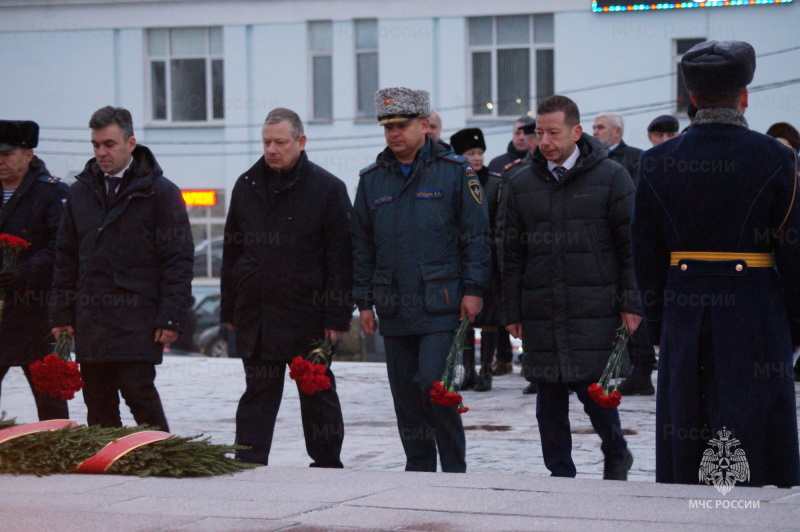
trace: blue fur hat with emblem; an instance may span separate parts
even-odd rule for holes
[[[375,93],[376,113],[380,125],[407,122],[415,118],[427,118],[431,116],[430,97],[429,92],[424,90],[416,90],[404,87],[391,87],[382,89]]]

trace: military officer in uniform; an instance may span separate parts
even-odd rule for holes
[[[384,129],[387,146],[372,165],[362,170],[356,196],[351,231],[354,249],[354,296],[360,312],[361,326],[367,335],[376,331],[374,304],[380,321],[380,331],[385,340],[388,376],[408,471],[436,471],[438,449],[442,472],[466,472],[464,429],[456,407],[444,407],[430,402],[429,395],[433,383],[441,378],[456,329],[462,319],[473,321],[482,308],[482,292],[488,287],[490,274],[490,247],[488,210],[477,175],[464,158],[426,136],[430,108],[428,92],[400,87],[382,89],[376,93],[377,119]]]
[[[34,122],[0,120],[0,181],[3,191],[0,207],[0,232],[23,238],[32,245],[21,252],[15,267],[0,274],[0,290],[6,297],[0,325],[0,383],[11,366],[21,366],[32,390],[40,420],[68,419],[68,409],[66,401],[49,397],[36,391],[31,380],[29,365],[51,352],[47,311],[47,294],[52,281],[54,262],[54,250],[58,225],[63,211],[63,203],[68,187],[57,178],[50,175],[44,162],[33,153],[38,141],[39,126]]]
[[[747,85],[754,79],[755,52],[749,43],[733,41],[709,41],[698,44],[683,55],[681,66],[686,86],[698,112],[691,128],[684,134],[643,153],[632,224],[633,263],[644,310],[644,324],[651,342],[660,346],[656,422],[656,482],[693,484],[715,466],[715,454],[708,441],[739,441],[735,459],[720,474],[740,484],[790,486],[800,484],[800,462],[792,365],[792,345],[800,345],[800,202],[797,197],[796,155],[776,140],[750,130],[743,114],[748,105]]]

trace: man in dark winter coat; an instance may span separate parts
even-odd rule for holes
[[[698,483],[793,486],[800,484],[800,459],[791,348],[800,344],[800,212],[795,153],[772,138],[749,130],[743,114],[748,105],[747,85],[753,80],[756,53],[748,43],[733,41],[699,43],[683,55],[681,66],[687,90],[699,110],[689,131],[643,153],[632,227],[634,268],[644,307],[645,327],[652,343],[660,345],[656,421],[656,482]]]
[[[638,172],[639,160],[642,150],[628,145],[623,141],[624,127],[624,122],[622,116],[617,113],[605,112],[598,115],[595,119],[593,126],[593,134],[600,142],[606,150],[609,158],[619,163],[623,166],[634,181],[634,185],[638,178]]]
[[[443,472],[465,472],[465,434],[456,406],[447,407],[431,403],[429,394],[433,383],[441,378],[456,329],[461,319],[473,321],[481,309],[481,297],[490,282],[490,247],[488,213],[479,180],[465,159],[443,145],[425,136],[430,108],[428,92],[399,87],[379,90],[376,94],[376,106],[379,123],[383,125],[387,146],[374,163],[362,171],[355,202],[352,229],[355,265],[354,296],[359,308],[362,328],[367,335],[377,330],[373,305],[377,308],[386,349],[388,377],[394,401],[400,435],[407,458],[406,471],[436,471],[438,450]]]
[[[96,111],[89,122],[95,158],[90,160],[69,191],[64,215],[59,226],[50,320],[55,338],[65,331],[75,338],[76,353],[85,385],[83,395],[88,411],[87,424],[108,427],[120,426],[119,393],[124,398],[136,422],[169,431],[159,395],[155,387],[156,365],[162,362],[163,345],[175,341],[183,330],[190,307],[194,249],[186,208],[178,187],[164,177],[161,168],[148,148],[136,144],[130,111],[108,106]]]
[[[507,152],[492,159],[488,166],[489,170],[496,173],[502,174],[507,165],[519,159],[523,159],[529,151],[527,140],[526,142],[523,126],[531,121],[531,118],[527,116],[522,116],[515,121],[512,130],[512,138],[507,148]]]
[[[38,144],[38,125],[31,121],[12,121],[0,120],[0,181],[4,193],[0,205],[0,232],[25,239],[31,246],[20,253],[16,266],[11,270],[0,273],[0,293],[4,294],[0,326],[0,383],[11,366],[21,366],[31,387],[37,408],[39,420],[68,419],[68,410],[66,401],[49,397],[36,391],[31,380],[29,365],[51,352],[47,314],[47,296],[52,280],[56,233],[63,209],[63,201],[68,187],[49,173],[43,161],[36,157],[33,150]]]
[[[282,397],[286,365],[296,356],[305,357],[323,337],[336,344],[349,327],[352,316],[352,248],[349,236],[351,205],[343,182],[309,160],[304,149],[306,141],[300,116],[288,109],[278,108],[269,112],[262,130],[264,156],[239,178],[234,188],[226,224],[222,271],[221,320],[235,333],[237,354],[243,358],[247,388],[240,400],[237,412],[236,443],[251,447],[236,454],[246,462],[267,464],[276,420]],[[340,454],[344,433],[343,419],[333,373],[327,368],[332,387],[309,395],[298,389],[307,451],[314,462],[310,466],[341,468]]]
[[[624,122],[622,116],[617,113],[604,112],[598,115],[595,119],[593,126],[593,134],[608,152],[608,157],[622,165],[627,171],[635,186],[638,179],[639,160],[642,150],[627,145],[622,138],[624,131]],[[656,360],[654,347],[648,343],[645,331],[641,328],[633,332],[628,343],[632,368],[632,374],[619,385],[618,390],[622,395],[653,395],[655,391],[651,380],[651,376]]]
[[[575,391],[600,438],[605,459],[604,479],[625,480],[633,460],[622,434],[617,408],[603,408],[588,395],[588,387],[599,379],[611,353],[616,328],[623,323],[633,332],[640,320],[630,255],[630,218],[634,189],[624,167],[608,159],[604,149],[594,138],[582,133],[577,105],[565,96],[551,96],[542,101],[537,109],[536,132],[540,142],[533,156],[511,174],[504,189],[503,310],[508,332],[523,340],[523,374],[530,380],[538,382],[537,414],[545,464],[554,476],[574,477],[577,473],[571,457],[571,440],[568,416],[570,390]]]

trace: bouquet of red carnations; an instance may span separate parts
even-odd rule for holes
[[[447,358],[444,372],[440,380],[433,383],[433,388],[430,392],[430,402],[443,406],[458,406],[458,414],[469,412],[469,408],[464,406],[462,396],[457,393],[456,374],[458,368],[462,365],[463,351],[466,334],[469,328],[469,322],[465,316],[456,332],[453,344]]]
[[[64,331],[54,346],[53,353],[45,356],[43,360],[32,363],[29,367],[33,384],[37,391],[50,397],[58,399],[67,400],[73,399],[76,392],[84,387],[78,364],[71,360],[70,343],[72,338]]]
[[[617,390],[621,369],[628,350],[627,346],[630,335],[626,326],[623,324],[616,332],[613,349],[603,373],[597,383],[592,384],[588,389],[589,394],[593,398],[595,402],[604,407],[611,408],[618,406],[621,402],[621,394]],[[613,391],[609,391],[611,381],[615,382]]]
[[[301,391],[306,394],[311,395],[318,391],[323,391],[331,387],[330,378],[325,374],[330,365],[333,346],[328,338],[326,338],[318,343],[317,347],[310,352],[305,359],[299,356],[295,357],[290,364],[290,378],[296,381]]]
[[[20,252],[29,247],[30,243],[24,239],[8,234],[0,234],[0,249],[2,249],[2,272],[7,272],[13,269],[16,265]],[[0,290],[0,322],[2,319],[2,315],[5,304],[6,295],[5,290]]]

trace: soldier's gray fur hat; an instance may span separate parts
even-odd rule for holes
[[[686,88],[690,94],[698,95],[728,93],[744,88],[752,81],[756,67],[755,52],[752,46],[748,43],[740,41],[717,41],[713,40],[697,44],[683,55],[681,62],[681,67]]]
[[[403,87],[392,87],[381,89],[375,93],[375,97],[377,118],[380,125],[407,122],[415,118],[427,118],[431,116],[430,97],[429,92],[424,90],[415,90]]]

